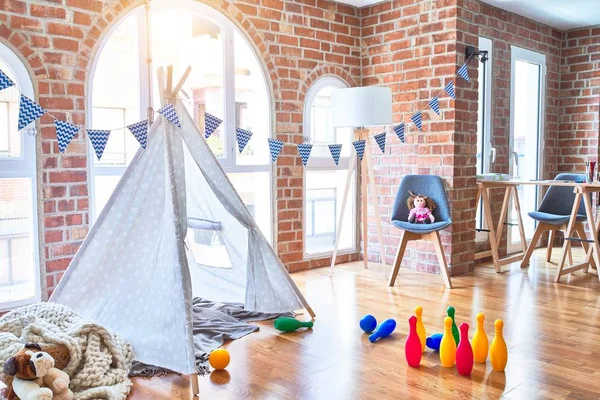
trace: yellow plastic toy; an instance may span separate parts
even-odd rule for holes
[[[230,355],[226,349],[220,348],[211,352],[209,356],[209,362],[212,367],[216,370],[221,370],[225,369],[228,365],[230,361]]]
[[[451,368],[455,365],[456,353],[456,343],[453,336],[452,331],[452,322],[453,322],[451,317],[444,317],[444,333],[441,341],[440,348],[440,358],[442,366],[449,368]]]
[[[484,328],[484,314],[478,313],[476,316],[476,330],[472,340],[472,344],[474,359],[475,362],[481,363],[485,363],[487,358],[489,346],[488,338]]]
[[[421,343],[421,347],[423,352],[425,351],[426,343],[426,337],[427,339],[426,331],[424,325],[422,321],[422,315],[423,309],[420,305],[415,308],[415,314],[417,321],[416,330],[417,328],[417,333]]]
[[[507,364],[508,356],[508,352],[506,343],[503,337],[503,321],[499,319],[494,322],[495,332],[495,336],[491,344],[490,351],[490,359],[492,367],[495,371],[502,372],[504,371]]]

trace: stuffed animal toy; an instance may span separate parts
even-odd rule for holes
[[[40,346],[36,343],[28,343],[19,352],[5,362],[3,367],[3,371],[6,375],[13,376],[14,378],[8,394],[8,400],[13,400],[17,399],[24,400],[69,400],[73,399],[73,393],[69,388],[70,378],[66,373],[54,367],[55,362],[53,357],[42,350]]]
[[[431,199],[421,194],[416,195],[410,191],[409,192],[410,195],[406,203],[410,211],[408,218],[408,222],[413,223],[431,223],[435,222],[435,218],[433,212],[436,207],[435,202]]]

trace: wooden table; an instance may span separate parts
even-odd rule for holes
[[[493,260],[495,271],[500,273],[502,266],[522,259],[527,250],[527,246],[517,189],[518,185],[557,186],[573,187],[575,197],[570,220],[567,226],[566,238],[573,238],[577,212],[582,199],[585,205],[587,221],[595,234],[584,243],[590,243],[585,262],[580,264],[565,266],[566,259],[571,247],[571,240],[564,240],[563,250],[555,279],[557,283],[561,276],[570,273],[583,269],[589,270],[590,263],[600,266],[600,246],[598,235],[600,228],[600,223],[593,216],[591,197],[587,193],[600,192],[600,183],[578,183],[570,181],[550,180],[526,181],[519,180],[497,181],[477,180],[477,205],[481,198],[485,221],[489,230],[490,250],[476,253],[475,260],[491,256]],[[517,216],[517,222],[521,239],[522,252],[500,259],[498,251],[511,197],[512,195]],[[495,229],[491,209],[489,189],[501,189],[505,190],[500,216]],[[533,247],[537,243],[532,243]]]

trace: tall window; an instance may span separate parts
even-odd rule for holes
[[[334,248],[342,206],[353,131],[349,128],[333,128],[331,120],[331,93],[336,90],[347,87],[341,80],[331,77],[326,77],[317,81],[310,89],[307,95],[304,112],[304,127],[306,139],[314,145],[305,173],[304,220],[304,241],[305,255],[309,257],[331,253]],[[344,215],[338,251],[353,251],[356,247],[356,187],[356,175],[353,170],[351,185]],[[334,143],[343,144],[339,165],[335,165],[327,145]]]
[[[35,98],[32,84],[26,69],[17,56],[7,47],[0,43],[0,69],[7,74],[16,86],[0,91],[0,310],[14,307],[40,300],[40,283],[37,224],[36,169],[36,140],[34,122],[22,131],[18,131],[19,91],[31,98]]]
[[[179,95],[201,129],[205,112],[211,113],[224,121],[207,141],[231,181],[268,239],[272,237],[270,156],[266,138],[271,136],[270,104],[265,76],[251,46],[226,17],[206,5],[190,0],[153,0],[148,19],[144,7],[136,9],[114,28],[97,57],[92,84],[92,126],[96,129],[111,129],[146,119],[150,99],[155,110],[161,107],[155,73],[158,67],[173,64],[173,75],[176,80],[188,65],[193,69]],[[96,219],[138,148],[138,143],[128,130],[112,131],[102,160],[98,162],[90,146],[92,178],[92,218]],[[253,132],[252,138],[242,153],[238,152],[235,131],[236,126]],[[153,60],[150,72],[146,61],[149,57]]]

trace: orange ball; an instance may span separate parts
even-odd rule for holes
[[[212,367],[216,370],[221,370],[225,369],[228,365],[230,361],[230,355],[226,349],[221,348],[219,349],[213,350],[209,356],[209,362]]]

